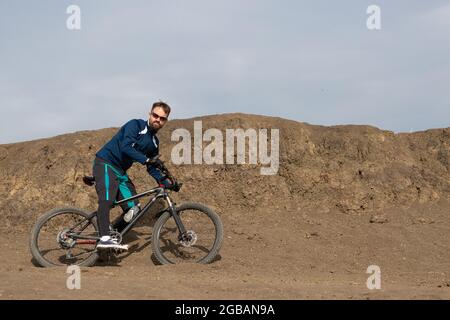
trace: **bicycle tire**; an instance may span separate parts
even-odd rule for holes
[[[30,240],[30,247],[31,253],[33,257],[40,266],[45,267],[52,267],[64,265],[69,265],[73,264],[81,266],[92,266],[96,262],[98,258],[98,254],[95,250],[85,259],[78,263],[67,263],[57,264],[53,263],[45,258],[42,254],[39,248],[39,236],[41,232],[42,227],[49,221],[56,216],[61,215],[67,213],[72,213],[79,216],[84,218],[89,219],[90,213],[78,208],[72,207],[65,207],[63,208],[57,208],[50,211],[46,213],[39,218],[36,223],[32,229]],[[96,218],[95,217],[90,221],[89,225],[92,225],[96,233],[98,231],[97,228]],[[64,226],[60,226],[59,229],[63,231]],[[55,244],[56,242],[57,234],[54,234],[55,240]]]
[[[213,210],[202,204],[189,202],[176,207],[176,209],[179,214],[181,220],[185,223],[183,220],[183,213],[189,210],[194,210],[207,216],[213,224],[215,229],[214,241],[207,255],[195,261],[197,263],[206,264],[211,262],[218,254],[222,244],[223,238],[223,226],[220,218]],[[162,229],[169,220],[169,219],[174,223],[173,219],[169,212],[164,212],[155,223],[152,238],[152,249],[155,257],[160,264],[177,264],[165,256],[164,251],[160,246],[161,234]],[[177,228],[176,232],[178,232]]]

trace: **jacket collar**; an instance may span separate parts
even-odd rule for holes
[[[157,133],[156,132],[152,126],[150,124],[148,119],[146,123],[147,131],[147,132],[153,134],[153,135]]]

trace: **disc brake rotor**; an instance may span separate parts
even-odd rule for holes
[[[184,236],[183,234],[183,239],[180,240],[180,243],[185,247],[190,247],[194,245],[196,243],[197,239],[197,235],[194,231],[190,230],[189,231],[188,230]]]

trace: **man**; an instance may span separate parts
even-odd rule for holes
[[[109,248],[127,250],[129,246],[118,243],[110,237],[110,210],[115,200],[119,200],[130,197],[136,194],[135,187],[126,172],[135,161],[147,166],[148,173],[161,185],[170,186],[171,181],[165,178],[157,168],[149,163],[151,158],[159,154],[159,141],[156,134],[167,122],[171,110],[169,105],[161,101],[153,104],[150,111],[148,121],[137,119],[127,122],[110,141],[97,152],[93,167],[93,173],[96,183],[96,190],[98,197],[98,207],[97,216],[100,239],[97,245],[98,250]],[[136,199],[121,206],[124,213],[128,210],[123,219],[129,222],[139,209]]]

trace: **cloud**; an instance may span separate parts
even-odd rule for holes
[[[341,3],[288,1],[281,4],[274,1],[133,1],[131,5],[112,0],[99,3],[79,0],[82,13],[82,31],[70,32],[65,27],[65,6],[68,2],[30,4],[33,10],[26,10],[14,1],[8,8],[8,15],[2,18],[0,61],[0,108],[11,111],[9,120],[2,120],[2,133],[0,143],[63,133],[67,131],[119,126],[131,118],[146,116],[148,107],[154,100],[163,99],[172,105],[174,118],[190,117],[225,112],[241,112],[272,115],[319,124],[337,124],[354,123],[369,124],[396,131],[409,130],[412,123],[417,130],[447,125],[450,114],[448,89],[444,87],[450,82],[450,70],[448,34],[449,5],[412,2],[381,2],[382,29],[374,33],[366,29],[366,3],[358,1]],[[20,133],[15,133],[13,123],[24,121],[30,127]],[[39,122],[53,121],[47,124],[36,124],[34,110],[40,110]],[[26,23],[14,25],[15,18]]]
[[[435,7],[428,10],[423,14],[422,13],[419,17],[420,20],[432,27],[437,31],[443,32],[448,34],[448,32],[450,29],[450,5],[446,4],[441,6]]]

